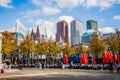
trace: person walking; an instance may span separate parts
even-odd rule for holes
[[[113,64],[111,59],[109,62],[109,73],[113,73]]]
[[[119,65],[118,61],[116,61],[115,65],[117,69],[117,74],[119,74],[120,67],[120,63]]]

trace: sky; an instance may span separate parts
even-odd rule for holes
[[[53,36],[51,37],[55,37],[56,29],[56,23],[62,20],[64,20],[68,22],[68,25],[72,20],[77,19],[83,22],[84,28],[84,32],[86,29],[86,21],[91,19],[97,21],[98,23],[99,30],[103,32],[112,32],[116,29],[120,29],[120,0],[0,0],[0,31],[9,29],[15,26],[16,25],[16,21],[19,20],[29,31],[32,27],[35,31],[38,24],[40,27],[40,32],[41,34],[45,34],[44,26],[46,28],[48,36],[48,37]]]

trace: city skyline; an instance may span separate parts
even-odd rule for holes
[[[75,19],[77,19],[83,22],[83,26],[85,32],[86,28],[86,21],[91,19],[97,21],[98,23],[98,28],[103,28],[107,27],[108,30],[103,29],[103,30],[108,31],[112,31],[112,30],[117,28],[120,29],[120,10],[119,12],[120,6],[120,0],[0,0],[0,30],[6,30],[11,28],[15,26],[17,18],[18,19],[24,24],[24,25],[27,29],[32,28],[36,28],[38,24],[40,27],[41,33],[45,34],[44,29],[44,27],[46,27],[48,34],[49,32],[48,37],[52,36],[53,37],[55,38],[55,35],[52,34],[56,34],[56,23],[64,19],[68,24],[70,29],[70,22]],[[69,31],[70,33],[70,30]]]

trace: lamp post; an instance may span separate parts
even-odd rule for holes
[[[2,34],[0,32],[0,71],[2,68],[2,55],[1,51],[2,45]]]

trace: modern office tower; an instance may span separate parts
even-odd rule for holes
[[[93,34],[98,34],[96,35],[100,36],[98,30],[98,26],[97,21],[92,20],[88,20],[87,23],[87,30],[83,33],[82,38],[83,45],[85,43],[87,43],[88,44],[93,37]]]
[[[60,37],[61,38],[63,42],[68,42],[68,23],[67,22],[63,20],[64,21],[61,21],[57,23],[57,27],[56,40],[58,43],[60,41]]]
[[[78,44],[82,43],[81,37],[83,32],[83,23],[81,21],[77,20],[73,20],[70,25],[71,29],[71,45],[74,46]]]
[[[97,21],[92,20],[88,20],[87,23],[87,30],[90,29],[92,29],[98,31],[98,26]]]

